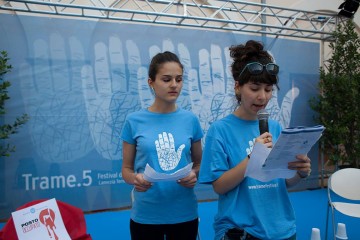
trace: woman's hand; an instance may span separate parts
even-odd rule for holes
[[[307,155],[297,155],[296,157],[296,161],[289,162],[288,164],[288,168],[292,170],[296,170],[300,178],[305,178],[309,176],[311,172],[311,161]]]
[[[273,144],[272,140],[272,136],[269,132],[265,132],[255,139],[255,142],[257,142],[261,143],[265,145],[269,148],[272,148]]]
[[[177,182],[182,186],[189,188],[193,188],[196,185],[197,181],[197,176],[194,170],[190,170],[192,171],[187,176],[183,178],[178,180]]]
[[[139,192],[146,192],[152,185],[152,183],[147,181],[143,178],[143,174],[141,173],[137,173],[139,174],[135,174],[134,185],[135,190]]]

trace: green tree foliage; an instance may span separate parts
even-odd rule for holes
[[[334,41],[330,43],[329,47],[332,51],[332,56],[324,65],[320,70],[319,93],[318,97],[311,100],[310,103],[311,108],[318,113],[317,120],[326,127],[323,137],[321,139],[321,151],[335,164],[350,164],[351,166],[359,168],[360,150],[360,40],[359,36],[355,30],[355,26],[352,20],[350,19],[339,24],[333,34]]]
[[[28,121],[29,117],[27,114],[23,114],[23,115],[19,117],[11,124],[4,124],[0,125],[0,139],[1,143],[0,148],[0,156],[10,156],[10,152],[14,152],[16,148],[5,141],[12,135],[16,133],[20,127],[22,125]],[[6,114],[5,103],[10,98],[8,94],[8,89],[11,85],[10,81],[6,81],[4,77],[6,73],[11,72],[12,66],[8,63],[9,59],[6,51],[1,51],[0,54],[0,115],[3,116]]]

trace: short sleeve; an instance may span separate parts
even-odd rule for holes
[[[205,145],[202,157],[199,176],[199,182],[202,183],[207,183],[207,184],[211,183],[217,179],[225,172],[229,169],[229,165],[227,161],[227,155],[224,149],[223,142],[219,137],[216,137],[216,130],[214,127],[210,127],[206,137]]]
[[[132,129],[129,118],[127,117],[123,126],[120,137],[122,140],[130,144],[135,144],[136,142],[134,138],[133,139]]]

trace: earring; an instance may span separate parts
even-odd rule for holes
[[[151,92],[155,97],[156,95],[155,90],[151,85],[150,87]]]

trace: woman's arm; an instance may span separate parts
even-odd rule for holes
[[[126,183],[133,185],[135,180],[134,163],[135,156],[135,152],[136,150],[135,145],[127,143],[128,142],[123,141],[123,155],[122,172],[122,176]]]
[[[151,186],[151,183],[145,180],[144,181],[143,174],[141,173],[135,173],[134,168],[134,164],[136,152],[136,146],[123,141],[123,155],[122,172],[122,176],[126,183],[133,185],[134,185],[135,189],[135,190],[143,192],[148,190]]]
[[[233,168],[227,171],[219,178],[212,183],[214,191],[219,194],[224,194],[231,190],[237,186],[244,180],[246,168],[249,160],[250,161],[251,161],[248,156]],[[272,136],[270,133],[266,132],[255,139],[255,142],[263,143],[266,147],[271,148],[273,145],[272,140]]]
[[[247,164],[249,160],[248,156],[245,159],[238,164],[233,168],[227,171],[220,177],[212,183],[214,191],[219,194],[224,194],[231,190],[241,183],[243,181]]]
[[[201,140],[198,141],[192,144],[191,149],[191,156],[193,164],[192,170],[196,173],[196,176],[198,176],[200,167],[200,165],[202,157],[202,147]]]

